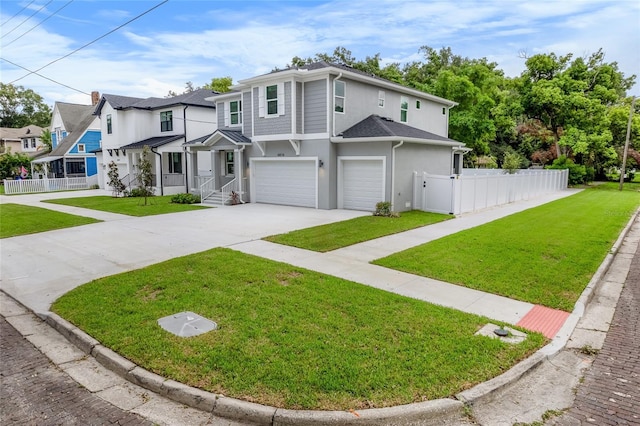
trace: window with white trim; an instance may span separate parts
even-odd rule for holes
[[[161,131],[162,132],[168,131],[172,131],[173,129],[172,116],[172,111],[164,111],[160,113]]]
[[[236,101],[232,101],[229,103],[230,115],[230,125],[238,125],[242,124],[242,104],[240,100]]]
[[[79,153],[83,153],[86,152],[85,149],[85,144],[78,144],[78,151]]]
[[[234,174],[234,152],[232,151],[225,151],[224,154],[224,165],[225,175],[228,176],[233,176]]]
[[[420,109],[421,107],[421,102],[420,100],[416,100],[416,109]]]
[[[36,140],[37,139],[33,138],[31,140],[31,148],[36,148]]]
[[[385,92],[383,91],[379,91],[378,94],[378,106],[380,107],[384,107],[385,99]]]
[[[345,111],[346,84],[342,81],[334,81],[334,98],[335,96],[334,104],[334,108],[335,112],[344,113]]]
[[[107,132],[108,134],[112,134],[112,115],[110,114],[109,113],[106,117],[107,128]]]
[[[265,94],[267,115],[278,115],[278,85],[265,86]]]
[[[24,149],[28,149],[29,147],[29,141],[26,137],[24,140],[23,138],[23,145]]]
[[[182,174],[182,153],[178,152],[171,152],[169,153],[168,154],[168,159],[169,173]]]
[[[401,101],[400,121],[405,123],[407,122],[408,114],[408,98],[403,96],[402,95],[401,100]]]

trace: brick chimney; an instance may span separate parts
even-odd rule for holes
[[[100,96],[98,91],[92,91],[91,94],[91,101],[93,106],[97,105],[100,99]]]

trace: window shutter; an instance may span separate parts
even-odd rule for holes
[[[265,95],[266,87],[262,86],[258,88],[259,111],[259,117],[265,117]]]
[[[230,123],[230,106],[229,102],[224,102],[224,123],[225,127],[229,127]]]
[[[278,97],[278,115],[284,115],[285,113],[285,98],[284,83],[278,83],[277,87]]]

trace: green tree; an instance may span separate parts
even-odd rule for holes
[[[15,153],[7,152],[0,156],[0,181],[6,179],[13,179],[20,174],[22,166],[29,171],[30,165],[31,158],[27,155],[19,152]]]
[[[109,179],[107,185],[112,187],[114,197],[119,197],[126,189],[126,185],[120,180],[119,173],[119,169],[117,164],[112,160],[108,165],[109,170],[107,174]]]
[[[203,87],[220,93],[224,93],[229,92],[231,87],[233,83],[232,77],[226,76],[228,77],[214,77],[209,84],[205,84]]]
[[[20,128],[31,124],[43,127],[48,127],[51,119],[51,108],[46,104],[41,96],[30,89],[26,89],[22,86],[17,86],[0,82],[0,127]]]
[[[138,172],[136,179],[138,182],[138,188],[144,199],[144,205],[148,205],[148,197],[153,196],[153,181],[152,164],[148,157],[150,152],[149,146],[145,145],[138,165]]]
[[[49,129],[44,129],[41,134],[40,139],[43,145],[44,152],[50,152],[52,149],[52,137],[51,133]]]

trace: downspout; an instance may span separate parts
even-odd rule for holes
[[[333,93],[332,111],[333,115],[332,126],[332,137],[336,137],[336,133],[335,126],[336,128],[335,121],[336,114],[335,107],[335,82],[342,78],[343,74],[341,71],[339,74],[333,81],[334,84],[332,93]]]
[[[404,140],[401,140],[398,144],[392,147],[392,161],[391,182],[391,199],[392,211],[394,206],[395,190],[395,150],[404,144]]]
[[[183,147],[184,157],[185,180],[185,185],[186,193],[189,193],[189,186],[190,188],[188,177],[187,153],[187,147],[185,146]],[[187,135],[186,114],[186,110],[190,106],[186,105],[183,110],[183,120],[184,136],[185,144],[188,140]]]
[[[151,152],[152,152],[160,157],[160,194],[161,196],[164,195],[163,192],[163,185],[162,178],[163,174],[162,163],[162,155],[156,151],[155,152],[154,148],[150,148]]]
[[[244,172],[244,156],[243,154],[246,147],[246,145],[242,145],[241,149],[238,151],[239,155],[238,154],[239,160],[239,176],[240,180],[239,185],[239,191],[240,201],[243,205],[246,202],[243,200],[244,188],[243,190]]]

